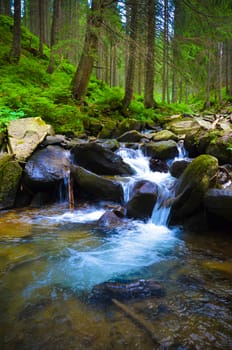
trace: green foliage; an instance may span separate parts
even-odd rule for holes
[[[12,120],[13,120],[24,117],[24,112],[21,110],[14,111],[8,108],[4,107],[3,106],[0,110],[0,132],[3,131],[5,131],[5,129],[8,123]]]

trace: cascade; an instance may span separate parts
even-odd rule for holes
[[[127,182],[123,182],[124,196],[125,203],[129,200],[131,192],[131,188],[136,180],[148,180],[157,184],[158,186],[158,196],[157,201],[152,213],[151,222],[156,225],[161,225],[165,226],[167,223],[170,210],[170,206],[168,205],[168,201],[173,195],[172,191],[174,180],[169,173],[154,172],[150,170],[149,163],[149,158],[143,155],[141,149],[134,150],[125,148],[121,148],[118,153],[123,159],[126,162],[133,168],[135,172],[134,176],[127,179]],[[179,153],[180,157],[183,155]]]
[[[180,140],[177,145],[178,151],[178,159],[180,159],[180,160],[185,158],[188,157],[188,153],[184,146],[184,141],[182,140]]]

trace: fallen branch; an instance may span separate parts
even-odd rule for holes
[[[152,324],[150,322],[143,319],[133,311],[127,306],[116,299],[112,299],[112,302],[129,317],[138,325],[144,329],[150,336],[157,347],[157,349],[164,349],[159,342],[155,336]]]

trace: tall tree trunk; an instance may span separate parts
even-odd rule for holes
[[[147,0],[147,12],[146,19],[147,17],[146,25],[147,35],[146,46],[145,69],[145,75],[144,98],[144,104],[146,108],[152,108],[156,106],[154,99],[154,71],[155,49],[155,27],[156,5],[156,0]]]
[[[58,35],[60,23],[61,7],[61,0],[54,0],[53,5],[53,15],[52,19],[51,36],[50,43],[51,41],[51,48],[50,59],[49,64],[47,70],[48,73],[53,73],[54,69],[55,60],[54,57],[54,46],[57,44],[58,40]]]
[[[232,39],[230,39],[229,44],[229,93],[232,98]]]
[[[40,56],[43,56],[43,45],[45,42],[45,0],[40,0],[39,3],[39,36],[40,40],[39,45],[39,52]]]
[[[176,103],[178,99],[178,81],[179,77],[178,70],[180,67],[180,50],[179,46],[180,44],[179,40],[181,32],[181,27],[183,20],[183,11],[181,7],[181,0],[175,0],[174,3],[175,8],[174,13],[174,37],[172,43],[172,52],[173,56],[172,69],[173,69],[172,74],[172,103]]]
[[[135,71],[135,66],[136,56],[135,58],[136,50],[137,28],[138,8],[138,4],[136,0],[133,0],[129,3],[131,3],[131,20],[130,31],[129,52],[128,65],[126,75],[125,91],[125,95],[123,99],[123,106],[125,109],[128,108],[133,96],[133,87]]]
[[[211,87],[211,50],[209,46],[208,52],[208,56],[207,71],[207,83],[206,96],[206,100],[205,107],[208,108],[210,107],[210,103]]]
[[[168,72],[167,68],[168,64],[168,0],[164,0],[164,24],[163,43],[163,59],[162,78],[162,101],[165,102],[166,98],[166,97],[168,94]]]
[[[12,61],[16,63],[18,63],[20,58],[21,50],[21,0],[14,0],[14,16],[13,35],[13,41],[12,48],[10,56]]]
[[[76,100],[81,101],[84,99],[87,89],[94,63],[97,55],[98,41],[98,31],[102,24],[103,17],[103,11],[106,6],[105,1],[97,0],[92,0],[92,4],[91,9],[87,17],[87,25],[84,44],[83,51],[81,56],[80,61],[73,79],[72,84],[72,92],[73,96]]]
[[[40,25],[39,24],[39,18],[38,14],[39,12],[39,8],[38,1],[34,0],[30,0],[28,3],[29,12],[30,22],[30,31],[34,34],[38,36],[40,35],[39,30]]]
[[[0,0],[0,14],[4,15],[11,16],[11,1],[9,0]]]
[[[222,42],[219,42],[218,44],[217,61],[217,84],[218,96],[219,104],[222,104]]]

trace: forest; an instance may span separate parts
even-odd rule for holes
[[[232,0],[91,0],[0,0],[0,315],[0,349],[5,350],[125,350],[213,350],[232,349],[232,230]]]
[[[2,121],[23,116],[41,116],[47,121],[54,125],[57,131],[62,132],[70,130],[83,131],[83,121],[86,117],[100,119],[110,116],[110,119],[132,116],[144,121],[154,121],[163,114],[188,113],[212,109],[216,111],[232,100],[232,32],[231,27],[232,1],[166,0],[127,1],[95,0],[91,2],[86,1],[66,0],[20,1],[0,0],[0,27],[1,115]]]

